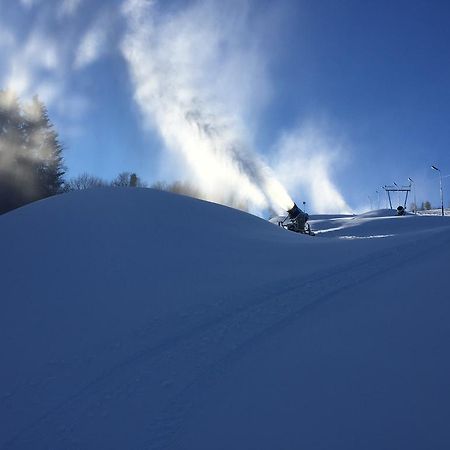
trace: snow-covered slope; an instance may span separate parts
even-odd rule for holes
[[[437,209],[426,210],[422,210],[417,212],[417,214],[422,215],[433,215],[440,216],[442,215],[442,211],[441,208],[435,208]],[[450,216],[450,208],[444,208],[444,215],[446,216]]]
[[[39,202],[0,217],[1,273],[0,327],[0,449],[371,449],[449,448],[450,300],[448,281],[450,250],[450,219],[437,217],[394,217],[387,212],[313,221],[316,237],[295,235],[255,217],[217,205],[147,189],[102,189],[72,193]]]

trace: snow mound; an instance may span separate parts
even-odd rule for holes
[[[407,214],[403,216],[398,216],[395,211],[387,209],[368,212],[366,213],[349,217],[314,220],[310,221],[312,229],[321,237],[338,237],[346,239],[353,237],[362,238],[402,236],[411,233],[428,233],[434,229],[438,229],[447,227],[449,222],[448,218],[436,217],[428,217],[424,221],[424,217]]]
[[[450,252],[450,220],[437,217],[389,217],[322,218],[312,224],[321,232],[317,237],[297,235],[253,216],[218,205],[148,189],[117,188],[77,192],[40,201],[0,217],[0,243],[4,256],[0,263],[2,282],[0,308],[0,449],[212,449],[332,448],[336,449],[423,448],[444,449],[450,446],[448,427],[450,330],[448,326],[450,304],[446,282]]]
[[[379,210],[374,210],[363,213],[357,216],[360,218],[369,218],[384,217],[388,217],[397,216],[398,215],[396,210],[392,209],[377,209]],[[407,212],[404,214],[408,215],[411,214]]]

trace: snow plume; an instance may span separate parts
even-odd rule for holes
[[[127,31],[122,44],[122,52],[128,64],[133,83],[135,100],[140,108],[146,124],[156,129],[172,154],[180,158],[190,180],[199,188],[206,199],[226,204],[245,205],[252,211],[261,213],[263,209],[287,210],[293,206],[293,201],[269,168],[250,147],[251,138],[243,122],[251,107],[263,100],[268,89],[264,74],[265,63],[248,26],[248,12],[242,1],[220,7],[220,2],[213,1],[193,2],[184,10],[163,16],[156,2],[144,0],[127,0],[122,8],[127,24]]]
[[[339,144],[327,137],[327,133],[320,127],[309,123],[283,135],[277,145],[276,157],[273,164],[275,172],[285,182],[288,189],[293,193],[302,192],[301,198],[307,200],[312,211],[316,213],[352,213],[351,209],[331,179],[332,168],[336,166],[341,157],[342,151]]]

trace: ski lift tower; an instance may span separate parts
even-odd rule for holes
[[[406,211],[406,208],[408,196],[411,191],[411,183],[408,185],[399,186],[394,181],[393,185],[387,185],[383,186],[383,188],[386,192],[389,200],[390,208],[393,209],[392,205],[391,196],[391,192],[396,192],[399,194],[399,198],[400,200],[400,196],[404,191],[405,195],[405,198],[403,207]]]

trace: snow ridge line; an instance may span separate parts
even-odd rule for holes
[[[165,409],[154,420],[152,428],[152,442],[148,444],[150,448],[163,448],[169,439],[173,439],[181,421],[191,405],[185,400],[192,389],[196,389],[207,380],[211,383],[232,361],[240,358],[248,347],[271,335],[279,329],[294,321],[308,309],[315,306],[320,302],[328,300],[330,296],[390,270],[395,270],[399,263],[415,259],[441,246],[442,242],[433,245],[428,240],[415,243],[407,242],[395,247],[362,257],[342,265],[338,268],[332,268],[314,275],[307,275],[300,278],[294,277],[280,289],[280,282],[258,290],[262,293],[255,302],[231,309],[206,322],[197,325],[185,332],[142,350],[110,368],[53,408],[50,409],[2,445],[3,449],[10,448],[24,435],[37,428],[40,424],[66,407],[75,403],[88,392],[96,388],[124,369],[133,368],[133,375],[143,362],[148,370],[149,359],[160,357],[177,347],[188,347],[190,358],[199,360],[198,370],[194,371],[189,382],[172,388],[173,392]],[[301,302],[291,296],[292,292],[303,289],[308,293],[307,299]],[[385,265],[376,264],[381,260]],[[197,355],[192,354],[193,348]]]

